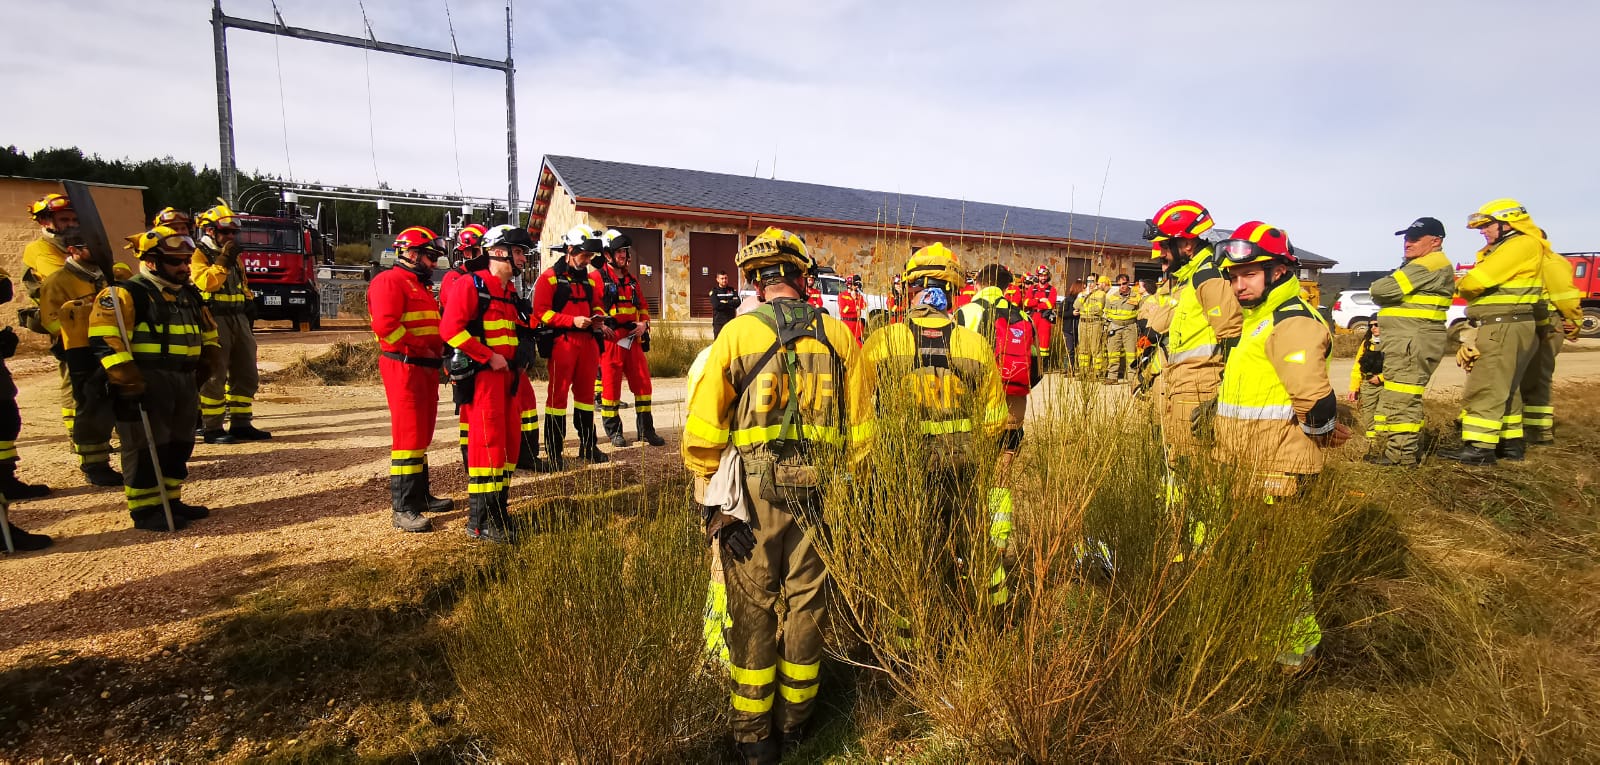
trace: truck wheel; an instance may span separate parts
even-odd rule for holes
[[[1351,333],[1360,334],[1364,334],[1369,326],[1370,318],[1356,318],[1349,321],[1348,328]]]
[[[315,331],[319,331],[322,329],[320,319],[320,313],[312,314],[309,322],[311,330]]]
[[[1580,319],[1580,336],[1586,338],[1600,337],[1600,306],[1584,306],[1582,310],[1582,315]]]

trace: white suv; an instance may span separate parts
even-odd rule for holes
[[[1368,324],[1376,319],[1379,307],[1372,299],[1369,292],[1365,290],[1347,290],[1341,292],[1332,307],[1333,323],[1340,328],[1344,328],[1357,333],[1364,332]],[[1466,321],[1466,302],[1458,299],[1447,310],[1445,325],[1453,330]]]

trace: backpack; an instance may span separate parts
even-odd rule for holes
[[[1033,349],[1035,345],[1035,330],[1033,324],[1013,305],[1003,298],[998,304],[985,299],[976,299],[971,302],[983,308],[978,330],[993,345],[1006,396],[1026,396],[1039,381],[1039,377],[1035,372]]]
[[[842,384],[845,371],[842,357],[826,336],[823,310],[797,300],[780,300],[764,304],[751,314],[761,319],[775,334],[774,343],[746,372],[734,388],[740,398],[773,358],[782,352],[789,393],[778,437],[768,442],[773,453],[773,459],[746,460],[746,472],[758,476],[760,497],[770,502],[794,504],[813,509],[819,501],[821,478],[810,451],[797,436],[802,432],[799,417],[800,395],[798,355],[794,349],[799,340],[808,337],[818,340],[827,349],[836,381]],[[837,427],[842,439],[848,439],[848,426],[845,396],[837,394]]]

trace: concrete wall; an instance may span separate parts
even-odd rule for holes
[[[17,308],[28,305],[21,282],[22,266],[21,258],[24,247],[39,236],[40,228],[29,215],[29,206],[48,193],[65,193],[59,182],[17,178],[0,177],[0,265],[12,278],[16,296],[11,303],[0,306],[0,325],[15,325]],[[141,190],[136,188],[93,186],[91,192],[118,260],[137,268],[137,262],[130,251],[122,250],[123,237],[145,230],[146,226]],[[18,328],[25,348],[42,348],[48,345],[46,338]]]
[[[845,275],[862,274],[868,293],[884,294],[913,250],[941,240],[956,253],[964,268],[972,272],[984,265],[998,262],[1016,272],[1031,272],[1041,263],[1051,270],[1054,284],[1064,291],[1072,278],[1091,272],[1106,274],[1132,273],[1132,254],[1124,251],[1096,255],[1088,248],[1076,246],[1072,248],[1014,244],[999,239],[913,236],[891,230],[870,233],[798,228],[815,260]],[[541,252],[560,241],[562,235],[574,225],[582,224],[597,228],[612,226],[651,228],[662,231],[663,306],[666,320],[689,320],[690,232],[739,234],[741,243],[765,230],[763,226],[752,227],[633,215],[615,215],[608,217],[579,209],[565,189],[558,183],[551,198],[548,215],[541,232]],[[554,261],[555,255],[544,258],[545,268]]]

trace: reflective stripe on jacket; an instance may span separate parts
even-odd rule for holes
[[[1410,260],[1394,272],[1373,282],[1369,290],[1372,299],[1380,306],[1378,314],[1380,324],[1386,328],[1399,326],[1402,322],[1384,321],[1398,319],[1443,324],[1455,293],[1454,267],[1448,256],[1440,250]]]
[[[1299,281],[1292,277],[1272,290],[1260,305],[1243,311],[1243,336],[1227,360],[1217,398],[1216,440],[1219,460],[1261,471],[1306,475],[1319,473],[1323,463],[1321,451],[1300,426],[1314,405],[1333,395],[1326,365],[1331,341],[1326,325],[1301,297]]]

